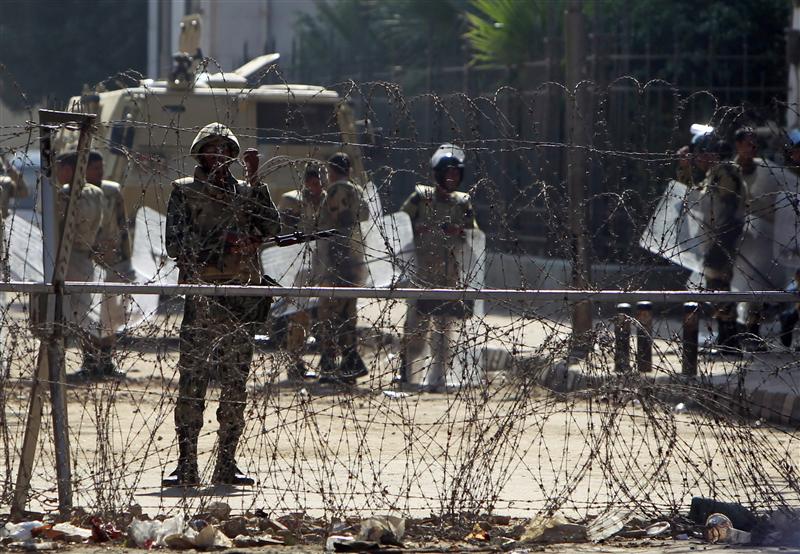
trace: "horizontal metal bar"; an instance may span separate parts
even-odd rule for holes
[[[602,302],[628,302],[647,301],[665,303],[681,303],[690,301],[725,302],[749,301],[768,302],[800,302],[800,293],[781,291],[761,291],[739,292],[720,291],[586,290],[518,289],[450,289],[340,287],[297,287],[187,284],[169,285],[155,285],[67,281],[63,287],[63,293],[152,294],[172,296],[189,294],[203,296],[254,296],[322,297],[448,300],[556,301],[573,302],[587,300]],[[9,281],[0,283],[0,291],[24,293],[54,293],[54,287],[49,284],[30,282]]]

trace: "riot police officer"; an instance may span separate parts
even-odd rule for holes
[[[429,162],[435,182],[434,186],[419,184],[400,208],[410,216],[414,233],[415,255],[415,270],[411,279],[415,285],[427,288],[455,288],[462,284],[462,277],[460,253],[465,242],[465,230],[478,228],[469,194],[457,190],[464,177],[465,157],[463,149],[448,143],[437,148]],[[449,302],[408,300],[402,343],[401,372],[394,381],[408,382],[412,364],[421,354],[429,337],[432,323],[434,327],[434,340],[430,341],[433,357],[432,368],[422,381],[425,387],[435,390],[446,386],[446,369],[450,361],[450,328],[454,319],[469,316],[470,306],[462,302]]]

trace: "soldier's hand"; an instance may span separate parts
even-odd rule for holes
[[[255,181],[260,163],[260,155],[257,149],[253,148],[248,148],[243,155],[243,159],[247,174],[247,179],[251,184]]]
[[[446,223],[442,225],[442,229],[445,234],[449,236],[459,236],[463,235],[464,229],[463,227],[450,223]]]

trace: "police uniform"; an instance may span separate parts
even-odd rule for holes
[[[103,194],[102,201],[103,223],[97,235],[94,251],[95,261],[105,269],[105,283],[122,283],[131,282],[134,278],[134,271],[132,265],[132,247],[128,225],[128,220],[120,185],[113,181],[103,180],[100,187]],[[100,336],[91,349],[84,352],[84,369],[101,374],[112,374],[115,370],[112,359],[116,330],[126,323],[127,298],[123,295],[103,294],[100,306]]]
[[[722,162],[710,168],[703,183],[703,188],[709,208],[708,225],[710,243],[704,259],[704,274],[707,288],[713,290],[730,290],[730,286],[739,242],[743,229],[745,213],[746,190],[740,166],[731,162]],[[726,302],[716,305],[714,317],[718,320],[720,328],[718,342],[722,344],[736,336],[736,303]]]
[[[313,233],[320,230],[319,224],[320,208],[327,194],[323,189],[319,195],[312,195],[308,189],[304,188],[299,190],[294,190],[284,193],[279,200],[278,208],[285,230],[297,231],[307,234]],[[289,316],[287,335],[287,349],[296,366],[303,366],[302,358],[303,348],[311,326],[311,318],[308,310],[299,310]],[[318,274],[319,260],[317,256],[311,257],[310,274],[304,273],[302,281],[297,285],[304,285],[315,284],[314,275]],[[289,371],[295,373],[294,377],[303,377],[307,372],[296,367]],[[311,251],[306,249],[303,253]]]
[[[84,182],[77,200],[74,223],[74,237],[66,275],[66,281],[93,281],[95,266],[94,260],[96,239],[103,223],[103,192],[99,187]],[[89,319],[92,306],[92,293],[78,293],[66,296],[64,302],[64,314],[68,323],[74,325],[80,336],[84,351],[92,349],[94,339],[93,334],[97,330],[91,329]],[[64,222],[66,203],[70,193],[70,184],[61,187],[60,218]]]
[[[220,400],[217,412],[219,445],[218,457],[213,480],[220,483],[243,484],[253,481],[241,476],[235,462],[235,452],[243,429],[247,379],[253,354],[253,338],[256,324],[266,319],[270,299],[251,297],[212,297],[187,295],[180,332],[179,391],[175,411],[175,422],[179,448],[178,468],[173,475],[177,484],[190,484],[197,481],[197,441],[202,426],[206,392],[212,372],[220,387]],[[253,185],[235,179],[226,168],[221,181],[211,181],[202,166],[197,165],[193,178],[184,178],[173,183],[168,208],[165,237],[167,254],[177,261],[180,283],[256,285],[265,283],[258,252],[243,251],[231,245],[239,241],[253,240],[259,242],[280,232],[280,220],[265,183]],[[194,140],[190,153],[197,158],[204,144],[222,139],[229,143],[237,156],[239,151],[238,140],[228,128],[217,122],[203,128]]]
[[[457,288],[463,285],[460,255],[465,241],[463,233],[449,234],[444,231],[450,225],[463,229],[476,229],[477,225],[469,194],[460,191],[447,192],[432,186],[418,185],[400,208],[410,216],[414,232],[415,254],[415,269],[412,279],[415,285],[426,288]],[[457,315],[453,309],[458,304],[415,300],[409,300],[403,335],[403,363],[407,365],[421,356],[426,344],[433,322],[438,346],[432,347],[436,370],[428,380],[433,387],[444,385],[444,372],[449,360],[448,338],[452,321]]]
[[[356,287],[363,284],[366,276],[363,236],[360,227],[360,222],[369,219],[369,208],[365,200],[362,188],[346,179],[341,179],[329,185],[326,196],[320,207],[320,229],[336,228],[338,235],[320,242],[317,246],[320,259],[320,286]],[[321,373],[329,375],[335,371],[333,363],[337,349],[342,353],[341,374],[363,373],[365,369],[357,351],[356,325],[357,321],[356,299],[342,298],[321,298],[318,310],[321,335]]]

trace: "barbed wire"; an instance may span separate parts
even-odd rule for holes
[[[340,83],[325,91],[288,85],[273,68],[247,86],[181,89],[153,83],[100,95],[102,118],[93,144],[104,156],[107,178],[120,181],[131,234],[134,289],[119,282],[125,272],[93,264],[88,274],[56,288],[43,285],[41,217],[32,200],[14,199],[4,220],[2,342],[0,393],[0,499],[12,503],[42,331],[31,323],[27,292],[88,296],[86,313],[73,313],[64,325],[67,411],[75,504],[111,516],[138,504],[151,515],[198,511],[221,497],[238,512],[305,513],[333,520],[384,511],[450,517],[497,512],[527,517],[559,511],[584,520],[616,510],[645,520],[676,516],[694,495],[736,501],[762,513],[799,506],[796,366],[791,343],[795,293],[782,291],[797,271],[797,178],[785,147],[786,133],[742,106],[722,106],[708,91],[683,96],[670,83],[621,78],[603,87],[584,81],[575,91],[553,82],[528,91],[505,87],[481,97],[427,94],[409,98],[393,83]],[[188,311],[209,309],[197,290],[178,286],[178,269],[165,241],[171,228],[166,206],[179,178],[211,187],[212,177],[196,175],[192,138],[214,120],[229,127],[241,145],[261,151],[260,175],[280,209],[282,194],[302,187],[307,165],[324,168],[330,155],[345,150],[353,163],[353,180],[363,192],[365,218],[352,233],[260,253],[260,270],[276,281],[246,294],[279,296],[268,319],[256,322],[200,314],[192,327]],[[710,124],[731,144],[736,129],[750,125],[757,144],[774,158],[759,157],[751,180],[741,156],[712,166],[730,169],[742,188],[732,196],[741,229],[721,268],[707,265],[707,251],[721,245],[712,204],[722,176],[710,168],[693,183],[676,178],[677,164],[697,164],[702,152],[675,153],[691,140],[690,123]],[[348,293],[361,299],[332,339],[340,339],[353,324],[367,375],[325,383],[296,374],[297,364],[320,371],[327,347],[325,310]],[[199,387],[206,408],[196,435],[199,487],[162,486],[179,459],[176,405],[199,399],[180,393],[190,354],[211,383]],[[591,261],[590,291],[571,290],[577,237],[571,235],[568,176],[575,154],[588,160],[580,185]],[[27,506],[39,512],[58,507],[52,421],[44,416]],[[0,152],[15,160],[34,199],[48,188],[37,167],[20,161],[38,150],[33,134],[43,123],[0,126]],[[244,407],[244,426],[234,458],[255,482],[252,486],[218,486],[216,461],[226,453],[220,437],[233,406]],[[428,161],[441,143],[452,143],[467,152],[460,196],[438,194]],[[244,365],[246,398],[231,396],[234,380],[223,372],[232,351]],[[573,305],[591,299],[593,322],[581,338],[574,332]],[[452,204],[478,221],[448,239]],[[552,126],[544,118],[563,109],[566,102],[578,102],[577,120]],[[125,294],[124,317],[109,329],[101,310]],[[613,303],[651,300],[652,324]],[[86,371],[93,345],[101,345],[112,372]],[[336,267],[330,250],[347,245],[366,259]],[[694,347],[679,304],[698,301]],[[351,271],[356,266],[367,274],[331,282],[317,277],[317,270]],[[220,213],[241,214],[242,198],[224,194],[215,205]],[[644,100],[652,90],[668,90],[671,104],[654,109]],[[75,138],[63,130],[54,137],[58,153],[74,148]],[[422,301],[460,300],[458,316]],[[571,143],[569,126],[586,125],[590,141]],[[719,321],[734,325],[736,340],[722,345]],[[729,293],[722,293],[708,268],[727,274]],[[637,371],[649,341],[652,372]],[[235,178],[246,178],[246,162],[231,163]],[[180,262],[184,276],[209,264]],[[218,287],[211,294],[212,310],[228,294]],[[420,229],[424,222],[435,237],[428,244]],[[692,347],[703,351],[688,372]],[[442,276],[446,262],[455,260],[455,273]],[[274,112],[285,125],[263,124]],[[430,212],[413,211],[414,195]],[[283,83],[264,91],[269,78]]]

